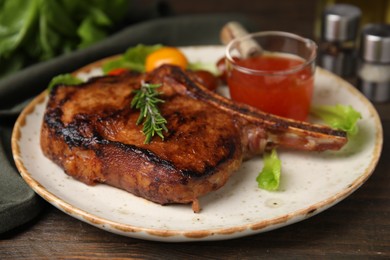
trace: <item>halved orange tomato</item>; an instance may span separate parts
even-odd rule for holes
[[[163,47],[153,52],[147,56],[145,66],[147,72],[151,71],[164,64],[169,64],[178,66],[182,68],[182,69],[186,69],[187,65],[188,65],[188,61],[184,54],[177,48],[173,47]]]

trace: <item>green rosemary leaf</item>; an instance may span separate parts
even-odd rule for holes
[[[136,122],[137,125],[143,123],[143,132],[145,136],[145,140],[144,143],[148,144],[151,140],[156,133],[163,141],[164,137],[162,131],[168,132],[166,125],[167,121],[161,114],[158,107],[158,103],[164,103],[164,100],[158,97],[161,93],[156,90],[162,84],[151,84],[142,82],[140,89],[134,91],[135,95],[131,103],[131,108],[140,109],[140,114]]]

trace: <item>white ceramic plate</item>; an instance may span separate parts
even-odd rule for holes
[[[193,213],[190,205],[178,205],[164,206],[158,205],[118,189],[104,185],[88,186],[67,176],[59,167],[42,155],[39,142],[41,124],[46,102],[46,94],[42,93],[25,109],[16,122],[12,139],[12,145],[15,162],[23,178],[44,199],[69,215],[105,230],[122,235],[149,240],[170,241],[222,240],[245,236],[267,231],[300,221],[324,210],[345,198],[364,183],[372,173],[380,156],[383,140],[381,123],[377,113],[369,101],[353,87],[331,73],[318,69],[316,74],[314,104],[342,104],[351,105],[362,114],[363,119],[359,121],[360,132],[342,151],[334,152],[315,153],[287,151],[278,151],[283,165],[280,191],[272,192],[259,189],[255,179],[262,166],[262,157],[244,163],[223,188],[200,199],[202,210],[199,214]],[[203,46],[182,48],[191,61],[214,62],[222,56],[224,48],[219,46]],[[96,63],[79,71],[79,76],[87,77],[98,72]]]

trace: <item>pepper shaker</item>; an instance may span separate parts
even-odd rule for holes
[[[356,74],[356,44],[361,14],[361,10],[356,6],[348,4],[336,4],[330,6],[324,10],[322,16],[321,41],[320,46],[319,65],[324,68],[346,79],[353,78]]]
[[[359,58],[360,58],[358,70],[358,89],[373,102],[383,103],[390,100],[390,24],[368,24],[363,29],[361,35]]]

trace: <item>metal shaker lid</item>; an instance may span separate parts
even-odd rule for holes
[[[360,49],[360,56],[365,60],[371,62],[386,63],[390,63],[390,24],[368,24],[363,28],[361,36]]]
[[[353,5],[345,4],[336,4],[328,7],[323,11],[322,20],[322,39],[326,41],[334,42],[341,41],[348,41],[356,39],[360,21],[361,15],[361,10],[357,7]]]

